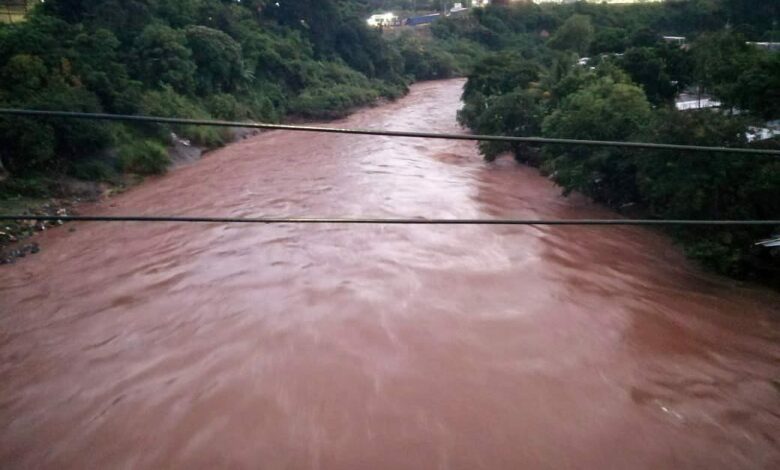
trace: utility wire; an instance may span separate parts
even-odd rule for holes
[[[443,219],[408,218],[383,219],[379,218],[300,218],[278,217],[243,218],[180,216],[64,216],[0,215],[0,221],[73,222],[138,222],[264,224],[336,224],[363,225],[513,225],[536,226],[780,226],[780,220],[671,220],[639,219]],[[635,142],[624,142],[481,135],[352,129],[194,119],[187,119],[146,116],[0,108],[0,115],[6,115],[116,121],[247,128],[361,135],[478,141],[493,141],[538,144],[558,144],[690,151],[780,156],[780,151],[775,150],[678,145]]]
[[[52,111],[0,108],[0,115],[5,115],[114,121],[173,124],[224,127],[232,127],[310,132],[397,137],[477,141],[490,142],[504,142],[534,144],[554,144],[578,146],[612,147],[665,150],[677,150],[689,152],[704,152],[780,156],[780,150],[700,146],[653,143],[565,139],[550,138],[442,133],[336,128],[262,123],[213,120],[171,118],[152,116]]]
[[[0,215],[0,221],[73,222],[119,222],[194,223],[247,224],[307,224],[311,225],[334,224],[361,225],[484,225],[549,226],[776,226],[780,227],[780,220],[672,220],[638,219],[439,219],[413,218],[317,218],[271,217],[247,218],[185,216],[50,216],[25,215]]]

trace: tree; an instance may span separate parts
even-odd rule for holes
[[[736,106],[739,102],[739,78],[745,70],[751,69],[758,57],[758,51],[746,43],[745,38],[740,35],[729,32],[720,32],[701,35],[693,44],[691,50],[694,63],[694,76],[697,82],[707,90],[716,96],[728,106]]]
[[[111,144],[111,136],[105,124],[78,120],[56,119],[30,119],[4,118],[0,121],[0,157],[4,167],[16,176],[23,176],[39,173],[67,172],[76,161],[92,156]],[[101,108],[95,95],[83,89],[68,86],[60,81],[50,79],[51,83],[23,104],[31,109],[72,111],[77,112],[100,112]]]
[[[642,201],[652,216],[669,219],[772,219],[780,213],[780,162],[770,156],[745,159],[736,155],[691,153],[684,155],[670,152],[647,151],[642,159],[637,159],[637,180]],[[650,124],[647,140],[674,144],[745,147],[746,122],[740,118],[707,111],[687,112],[667,110],[658,113]],[[675,235],[684,243],[689,255],[722,273],[740,276],[747,272],[751,256],[751,247],[756,240],[772,235],[771,228],[754,227],[719,229],[707,228],[680,229]]]
[[[577,52],[581,56],[585,56],[589,50],[594,34],[594,29],[589,16],[576,14],[570,17],[554,34],[550,39],[549,46],[555,49],[562,50],[569,50]]]
[[[122,104],[125,93],[131,85],[127,68],[119,57],[120,43],[116,36],[107,29],[99,28],[89,33],[80,33],[74,39],[74,49],[75,55],[74,74],[78,76],[81,83],[96,94],[107,110],[117,112],[133,111]]]
[[[644,47],[642,48],[634,48],[628,49],[620,61],[621,67],[628,73],[632,80],[642,86],[649,100],[655,104],[659,104],[670,101],[675,97],[677,89],[672,83],[671,78],[666,70],[666,64],[656,53],[654,49]]]
[[[49,0],[48,2],[44,2],[42,6],[47,13],[65,20],[69,22],[75,22],[81,19],[84,15],[86,13],[89,2],[85,0]]]
[[[477,118],[473,129],[480,134],[516,136],[536,136],[540,134],[542,123],[546,110],[542,92],[538,89],[517,89],[509,93],[493,96],[487,99],[483,110]],[[526,145],[510,144],[502,142],[485,142],[480,144],[480,149],[488,161],[492,160],[503,152],[512,151],[518,161],[528,163],[530,153]]]
[[[619,53],[625,50],[627,42],[627,31],[621,28],[606,27],[602,28],[598,28],[595,33],[591,48],[592,53],[596,54],[603,53]]]
[[[42,59],[37,56],[26,54],[19,54],[12,57],[4,67],[0,71],[0,80],[4,85],[5,90],[0,90],[0,100],[5,95],[4,101],[18,101],[28,99],[43,88],[47,82],[48,70]]]
[[[629,141],[649,122],[651,114],[650,106],[643,91],[633,84],[617,82],[611,77],[603,77],[596,82],[566,97],[558,109],[544,119],[541,132],[546,137],[593,140]],[[599,201],[615,205],[637,201],[634,160],[629,153],[619,149],[597,149],[582,147],[555,148],[549,147],[544,151],[548,160],[547,169],[567,191],[579,190]]]
[[[538,63],[524,59],[513,53],[506,52],[489,55],[475,66],[469,80],[464,88],[463,98],[467,101],[473,96],[480,94],[484,96],[506,93],[517,88],[525,88],[532,82],[539,79],[541,70]]]
[[[736,105],[742,109],[750,110],[755,115],[768,120],[780,118],[780,54],[774,53],[762,53],[754,63],[740,74],[735,87],[734,98]]]
[[[158,87],[169,85],[177,91],[185,94],[193,91],[195,84],[194,77],[196,66],[192,59],[192,53],[186,44],[186,38],[183,32],[158,24],[154,24],[145,28],[134,42],[133,51],[136,75],[142,80]]]
[[[244,70],[241,45],[223,32],[203,26],[190,26],[185,31],[187,44],[192,53],[192,58],[197,67],[196,86],[199,93],[204,94],[211,94],[219,92],[231,92],[236,90],[244,77]]]

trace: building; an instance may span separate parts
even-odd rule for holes
[[[749,126],[746,135],[748,142],[752,142],[765,140],[772,139],[780,135],[780,130],[773,129],[768,127],[761,127]]]
[[[780,238],[776,238],[774,239],[770,239],[759,242],[755,245],[757,245],[769,248],[780,248]]]
[[[748,44],[752,45],[758,48],[767,50],[775,52],[780,52],[780,42],[748,42]]]
[[[0,23],[16,23],[24,20],[27,14],[33,7],[37,3],[41,2],[38,0],[0,0]]]
[[[462,3],[454,3],[453,7],[450,9],[450,13],[453,14],[457,14],[459,13],[468,11],[468,9],[464,7]]]
[[[400,26],[401,22],[398,16],[391,12],[373,15],[367,20],[367,24],[371,27],[378,28]]]
[[[703,109],[714,108],[718,108],[723,104],[710,96],[693,92],[689,90],[689,92],[682,93],[676,98],[675,103],[676,109],[681,111]]]
[[[683,36],[662,36],[662,38],[665,42],[681,46],[681,47],[685,45],[687,41],[687,38]]]

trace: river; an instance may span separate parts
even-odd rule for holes
[[[265,226],[86,223],[52,230],[37,237],[43,252],[0,270],[0,463],[3,468],[261,468],[265,469],[780,468],[780,295],[757,287],[741,286],[698,270],[665,236],[651,229],[628,227],[384,226]],[[81,210],[87,214],[489,218],[614,218],[615,214],[578,196],[566,197],[546,179],[508,159],[483,163],[474,143],[273,131],[243,140],[116,197]],[[455,132],[462,79],[416,84],[407,98],[363,111],[332,125],[386,129]]]

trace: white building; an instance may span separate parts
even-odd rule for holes
[[[750,126],[746,135],[748,142],[758,141],[771,139],[777,136],[780,136],[780,130],[770,129],[772,128],[758,127]]]
[[[676,101],[675,105],[677,109],[681,111],[688,110],[697,109],[716,108],[720,107],[722,103],[714,99],[707,97],[703,97],[700,99],[696,98],[690,99],[684,99]]]
[[[385,27],[394,26],[400,24],[398,16],[391,12],[373,15],[367,20],[367,24],[371,27],[379,28],[380,27]]]
[[[464,7],[462,3],[454,3],[454,4],[450,11],[452,13],[457,13],[468,10]]]

